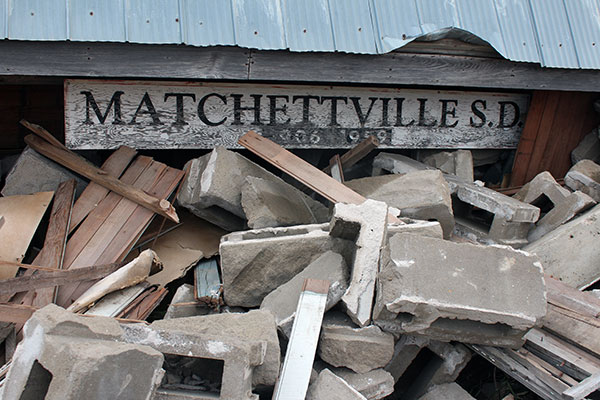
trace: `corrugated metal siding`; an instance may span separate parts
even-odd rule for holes
[[[185,44],[195,46],[233,45],[257,49],[288,49],[292,51],[313,51],[382,54],[401,47],[420,36],[451,28],[457,28],[470,32],[486,41],[506,58],[515,61],[538,62],[547,67],[600,69],[600,0],[0,0],[0,39],[35,40],[110,41],[155,44]]]

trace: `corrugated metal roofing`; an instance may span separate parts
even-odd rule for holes
[[[453,28],[470,32],[488,42],[505,58],[515,61],[538,62],[547,67],[600,69],[600,0],[0,0],[0,38],[12,40],[99,41],[153,44],[185,44],[193,46],[228,45],[259,49],[287,49],[300,52],[314,51],[382,54],[403,46],[418,37]]]

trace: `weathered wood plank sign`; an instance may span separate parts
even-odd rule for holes
[[[380,148],[516,148],[527,110],[529,97],[525,94],[376,88],[284,85],[91,80],[65,80],[65,95],[66,145],[74,149],[107,149],[125,145],[139,149],[210,148],[220,145],[236,149],[238,138],[251,129],[287,148],[351,148],[370,135],[375,135],[380,141]]]

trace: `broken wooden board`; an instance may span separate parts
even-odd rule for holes
[[[342,170],[350,167],[362,159],[381,144],[375,136],[371,135],[362,141],[354,147],[342,155],[340,159]],[[329,173],[331,169],[331,165],[322,170],[324,171],[322,172]]]
[[[161,260],[163,264],[163,271],[149,277],[148,282],[162,287],[186,274],[188,270],[198,263],[202,258],[209,258],[217,254],[219,249],[220,238],[227,232],[186,211],[182,210],[180,214],[182,225],[176,229],[143,246],[141,249],[152,248]]]
[[[330,169],[330,175],[337,181],[341,183],[344,183],[344,177],[342,164],[339,155],[335,154],[330,160],[329,171]]]
[[[159,288],[155,286],[151,286],[139,296],[127,307],[118,315],[118,318],[125,320],[145,320],[164,298],[168,292],[166,288]]]
[[[113,317],[120,315],[122,311],[126,308],[140,295],[150,286],[147,282],[143,282],[137,285],[122,289],[106,295],[99,300],[87,310],[84,313],[84,315],[89,315]]]
[[[128,199],[176,222],[180,222],[174,208],[167,200],[157,198],[143,191],[126,184],[93,165],[83,158],[72,152],[53,145],[33,135],[29,135],[25,137],[25,142],[36,151],[52,160],[73,171],[91,180]]]
[[[239,143],[252,152],[293,177],[319,194],[334,203],[345,203],[361,205],[367,199],[352,190],[304,160],[281,147],[277,144],[259,135],[255,131],[250,131],[239,139]],[[395,216],[389,213],[388,218],[388,222],[393,223],[400,223],[400,220]]]
[[[221,299],[223,288],[219,272],[217,261],[214,259],[200,261],[194,268],[194,293],[196,300],[214,307],[222,306],[222,299]]]
[[[24,324],[31,316],[38,309],[31,306],[16,304],[0,303],[0,321],[13,323],[20,324]]]
[[[305,279],[298,303],[291,333],[282,369],[278,380],[276,384],[273,399],[278,400],[304,400],[307,392],[320,331],[330,283],[324,280]]]
[[[0,214],[4,217],[5,221],[4,225],[0,231],[0,259],[4,261],[13,262],[21,262],[29,246],[31,240],[44,214],[52,199],[54,192],[42,192],[30,195],[9,196],[0,198]],[[4,279],[14,277],[19,267],[5,267],[0,270],[0,279]]]

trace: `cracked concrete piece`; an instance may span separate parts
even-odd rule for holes
[[[483,224],[465,217],[456,215],[455,220],[455,227],[454,234],[482,244],[491,245],[506,245],[518,249],[528,244],[527,236],[533,224],[525,222],[509,222],[498,216],[493,217],[491,226],[488,228]]]
[[[433,386],[428,392],[419,398],[419,400],[476,400],[471,395],[460,386],[456,383],[447,383]]]
[[[409,233],[443,239],[443,232],[440,223],[436,221],[429,221],[415,220],[408,218],[399,218],[404,224],[388,224],[387,234],[388,238],[397,233],[403,232],[404,233]]]
[[[339,376],[369,400],[376,400],[384,398],[394,392],[394,381],[392,376],[386,371],[380,368],[364,373],[358,373],[346,368],[331,368],[332,372]]]
[[[222,274],[225,303],[230,306],[258,307],[265,296],[281,285],[287,282],[300,272],[319,256],[329,250],[342,254],[346,260],[351,260],[354,249],[354,243],[348,240],[341,239],[330,236],[328,223],[319,225],[301,225],[292,227],[270,228],[231,233],[222,237],[219,251],[221,260],[220,265]]]
[[[565,184],[574,191],[579,190],[593,198],[596,202],[600,202],[600,165],[590,160],[583,160],[572,166],[565,176]]]
[[[348,287],[348,269],[344,259],[341,255],[332,251],[327,251],[310,264],[303,270],[286,283],[280,286],[265,297],[262,302],[260,308],[271,312],[274,316],[279,329],[289,339],[294,319],[298,302],[305,279],[311,278],[316,279],[326,280],[330,282],[330,286],[325,309],[327,311],[337,304]]]
[[[165,314],[164,319],[188,317],[210,314],[212,311],[206,304],[198,302],[195,298],[194,292],[195,290],[194,285],[188,284],[182,284],[177,290]]]
[[[536,222],[540,214],[539,208],[502,194],[492,189],[476,185],[451,175],[444,175],[451,191],[454,194],[463,202],[482,209],[501,217],[509,222]]]
[[[553,209],[548,212],[545,216],[538,221],[533,229],[529,232],[528,237],[529,242],[533,242],[570,220],[576,215],[594,206],[596,203],[591,197],[580,191],[577,191],[569,194],[563,201],[556,203]]]
[[[241,188],[241,203],[250,228],[254,229],[305,224],[325,223],[329,220],[329,212],[325,206],[294,187],[282,181],[270,180],[249,176]]]
[[[535,176],[532,180],[523,186],[513,197],[515,199],[530,204],[534,204],[540,197],[545,196],[555,205],[565,199],[572,192],[558,184],[552,175],[548,171],[544,171]]]
[[[436,341],[431,341],[426,347],[444,361],[442,363],[431,379],[430,384],[441,384],[455,381],[471,359],[472,354],[467,347],[459,343],[447,343]]]
[[[546,273],[575,288],[584,288],[592,284],[600,279],[600,249],[598,242],[600,235],[600,205],[596,205],[592,209],[548,233],[522,249],[528,252],[534,254],[540,259]]]
[[[367,400],[364,396],[351,386],[344,380],[340,377],[336,375],[328,369],[325,369],[320,372],[316,380],[309,386],[306,398],[308,400]]]
[[[578,145],[571,153],[571,158],[572,164],[575,164],[582,160],[587,159],[593,161],[597,163],[600,162],[600,142],[598,134],[598,129],[596,128],[591,132],[584,137]]]
[[[434,168],[413,159],[409,157],[398,154],[381,152],[373,160],[373,176],[380,175],[379,171],[384,170],[396,174],[404,174],[421,170],[434,169]]]
[[[401,175],[388,175],[358,179],[345,182],[346,185],[358,193],[368,198],[385,202],[388,206],[397,208],[401,210],[401,216],[424,220],[436,220],[441,224],[445,238],[449,238],[454,228],[454,218],[449,188],[441,172],[436,170],[411,172]]]
[[[445,173],[455,175],[469,182],[473,182],[474,179],[473,174],[473,159],[470,150],[458,150],[456,151],[437,151],[432,154],[426,156],[421,161],[425,164],[438,169]]]
[[[382,331],[377,327],[372,325],[367,327],[358,328],[343,314],[336,312],[329,312],[324,318],[318,348],[318,354],[322,360],[336,367],[346,367],[358,373],[365,373],[374,369],[383,367],[391,360],[394,350],[394,339],[392,335]]]
[[[459,243],[408,234],[395,234],[382,253],[381,271],[378,278],[377,297],[373,315],[375,323],[385,331],[423,335],[439,341],[457,340],[461,342],[516,347],[522,344],[522,335],[546,314],[546,297],[542,266],[535,256],[503,246],[484,246],[467,243]]]
[[[154,321],[149,327],[155,331],[165,332],[172,336],[177,332],[181,332],[192,337],[196,335],[200,337],[214,337],[216,341],[211,346],[216,353],[225,352],[230,342],[237,343],[266,343],[262,355],[263,360],[255,367],[252,380],[253,385],[262,385],[273,386],[278,378],[280,365],[280,350],[276,324],[273,316],[269,311],[252,310],[246,313],[229,313]]]
[[[2,394],[2,399],[22,399],[77,400],[85,398],[90,400],[117,399],[150,399],[162,377],[163,354],[149,347],[137,344],[123,343],[116,340],[122,333],[120,326],[114,319],[101,317],[87,318],[75,315],[55,305],[50,305],[33,314],[24,327],[24,338],[17,348],[10,367]]]
[[[242,189],[246,178],[250,176],[283,183],[281,179],[239,154],[220,146],[204,156],[189,161],[185,166],[188,171],[177,198],[178,203],[196,215],[226,230],[233,231],[245,229],[246,225],[246,217],[241,203]]]
[[[379,269],[379,257],[381,248],[386,238],[388,207],[384,202],[369,199],[360,205],[337,203],[334,208],[334,214],[330,226],[330,236],[355,241],[354,259],[351,271],[351,280],[348,288],[342,299],[346,312],[356,324],[362,327],[370,324],[376,277]]]
[[[398,381],[406,371],[423,348],[429,344],[430,340],[424,337],[404,334],[400,336],[399,340],[395,344],[393,357],[384,369],[391,374],[394,380],[394,383]]]
[[[79,176],[75,174],[58,164],[48,159],[27,146],[23,151],[9,173],[6,178],[5,184],[1,192],[2,196],[25,195],[48,191],[55,191],[61,183],[75,178],[77,182],[76,189],[76,197],[87,187],[87,182]]]

